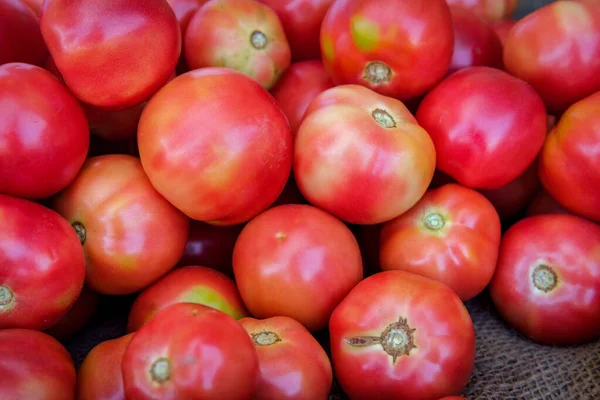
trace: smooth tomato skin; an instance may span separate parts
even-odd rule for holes
[[[165,83],[175,68],[181,52],[182,40],[180,28],[175,15],[166,0],[114,0],[107,2],[98,2],[94,0],[47,0],[44,4],[41,19],[41,32],[51,54],[68,87],[78,99],[93,106],[114,109],[122,109],[132,107],[145,101]]]
[[[320,35],[322,58],[334,84],[360,84],[381,94],[405,101],[420,96],[430,89],[447,74],[453,51],[453,25],[449,8],[444,0],[399,0],[395,1],[381,0],[364,1],[360,0],[337,0],[330,7],[322,23]]]
[[[88,287],[84,286],[78,298],[69,309],[57,323],[45,332],[60,341],[64,342],[70,339],[82,329],[92,318],[97,309],[99,301],[99,295]]]
[[[358,85],[342,85],[323,92],[311,103],[295,138],[294,173],[300,191],[309,202],[327,211],[346,222],[354,224],[378,224],[396,217],[411,208],[425,192],[433,176],[435,168],[435,148],[427,132],[417,124],[415,118],[401,102]],[[382,122],[378,122],[375,115],[376,110],[386,115]]]
[[[463,301],[467,301],[482,292],[492,278],[497,261],[501,235],[501,226],[498,214],[491,203],[483,195],[472,189],[451,183],[436,189],[429,190],[417,204],[406,213],[383,225],[381,232],[380,261],[382,270],[403,270],[430,278],[443,283],[450,287]]]
[[[539,176],[545,189],[565,208],[576,214],[600,222],[600,194],[597,189],[600,184],[600,149],[597,144],[600,140],[600,91],[572,105],[561,117],[556,126],[548,135],[540,156]]]
[[[330,79],[328,74],[320,60],[314,60],[299,62],[292,64],[281,77],[271,92],[288,119],[293,135],[295,135],[299,127],[303,117],[311,102],[322,92],[333,87],[333,84]]]
[[[50,72],[36,66],[20,63],[11,63],[0,66],[0,139],[2,143],[0,150],[0,193],[32,199],[41,199],[55,194],[72,182],[84,162],[89,146],[89,133],[85,116],[79,103],[59,81],[54,78]]]
[[[542,98],[550,112],[559,114],[576,102],[600,90],[600,7],[592,2],[558,1],[547,5],[519,20],[506,39],[504,51],[504,63],[507,71],[532,85]]]
[[[126,155],[106,155],[88,159],[74,182],[53,200],[53,208],[73,225],[83,227],[84,233],[81,237],[86,257],[86,284],[92,289],[102,294],[121,295],[133,293],[143,289],[174,267],[183,253],[189,229],[189,220],[163,198],[151,185],[143,170],[139,159]]]
[[[526,211],[526,217],[530,217],[538,215],[549,214],[572,214],[559,204],[546,190],[542,188],[535,197],[531,203],[528,207]]]
[[[259,363],[257,354],[252,341],[247,333],[237,321],[222,312],[203,305],[191,303],[178,303],[165,308],[160,312],[136,333],[126,350],[122,363],[122,370],[126,397],[138,400],[153,399],[169,400],[184,399],[201,399],[212,400],[231,399],[250,400],[258,383],[259,373]],[[155,368],[156,363],[162,361],[164,368]]]
[[[503,236],[497,268],[489,288],[492,300],[503,318],[513,327],[534,341],[545,344],[574,345],[600,337],[600,254],[598,250],[600,241],[600,226],[582,218],[566,214],[552,214],[526,218],[513,225]],[[548,279],[549,274],[538,279],[536,273],[538,266],[545,266],[553,271],[555,279]],[[543,284],[557,283],[554,287]]]
[[[313,332],[324,328],[333,310],[346,295],[364,276],[359,246],[351,231],[339,220],[318,208],[307,205],[283,205],[266,211],[248,223],[241,232],[234,249],[233,266],[236,282],[242,298],[252,315],[261,319],[277,316],[287,316],[295,319]]]
[[[241,73],[225,68],[203,68],[178,76],[151,99],[143,112],[138,129],[138,142],[142,165],[154,187],[170,202],[192,219],[223,226],[240,224],[249,220],[269,207],[279,196],[290,175],[293,153],[292,135],[287,119],[271,95],[257,83]]]
[[[518,0],[446,0],[450,6],[460,6],[469,10],[489,22],[494,22],[507,19],[513,14],[518,4]]]
[[[28,5],[26,1],[16,0],[3,0],[0,4],[0,65],[10,63],[18,62],[42,66],[48,54],[48,51],[41,34],[37,13]]]
[[[185,38],[185,54],[188,65],[192,69],[211,67],[226,67],[239,71],[255,80],[267,90],[271,89],[291,63],[291,51],[281,23],[276,13],[269,7],[256,1],[240,0],[210,0],[195,13],[189,24]],[[254,38],[257,32],[262,34],[262,42]]]
[[[327,11],[334,0],[257,0],[272,8],[277,14],[282,24],[285,34],[290,46],[293,61],[315,60],[319,60],[321,56],[320,47],[320,32],[321,24]]]
[[[0,397],[4,400],[21,400],[25,399],[48,400],[75,400],[76,372],[70,355],[67,351],[57,340],[46,334],[36,330],[22,329],[1,329],[0,334]]]
[[[259,361],[260,377],[254,395],[254,399],[269,400],[325,400],[329,398],[333,377],[331,363],[325,351],[317,341],[303,325],[291,318],[283,316],[277,316],[261,320],[249,317],[238,321],[251,337],[254,343]]]
[[[121,400],[125,398],[121,366],[124,354],[127,347],[135,335],[132,333],[113,339],[101,342],[90,350],[77,372],[77,399],[82,400]]]
[[[83,286],[85,274],[85,260],[77,236],[70,225],[57,213],[39,204],[26,200],[0,194],[0,218],[2,222],[0,233],[0,329],[11,328],[23,328],[41,330],[49,328],[58,322],[78,298]]]
[[[371,399],[434,399],[449,395],[459,395],[468,382],[473,368],[475,355],[475,333],[469,313],[458,296],[444,284],[418,275],[403,271],[386,271],[368,277],[356,286],[333,312],[329,323],[332,361],[337,380],[347,395],[354,400]],[[353,346],[349,340],[364,337],[380,338],[387,328],[399,322],[402,317],[409,328],[416,330],[408,334],[404,328],[396,328],[412,337],[415,348],[409,350],[409,355],[399,354],[394,364],[392,356],[382,348],[381,344]],[[389,339],[399,338],[392,335]]]
[[[416,115],[420,125],[429,133],[435,145],[437,157],[436,167],[465,186],[478,189],[496,189],[511,182],[524,172],[533,162],[543,145],[546,133],[547,116],[543,102],[534,90],[524,82],[502,71],[488,67],[479,66],[467,68],[456,72],[448,77],[425,96]]]

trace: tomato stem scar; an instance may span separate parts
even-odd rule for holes
[[[251,337],[255,345],[260,346],[268,346],[281,341],[279,337],[275,332],[267,331],[263,331],[258,333],[251,333]]]
[[[365,68],[364,73],[363,79],[370,83],[375,85],[379,84],[388,83],[391,81],[391,69],[385,63],[378,61],[374,61],[367,64]]]
[[[86,230],[83,224],[77,221],[72,224],[72,226],[74,229],[82,245],[85,243],[86,239]]]
[[[253,31],[250,37],[250,41],[252,46],[256,49],[261,50],[259,49],[263,49],[267,46],[268,42],[266,35],[262,32],[257,30]]]
[[[171,379],[171,363],[167,358],[161,357],[154,362],[151,367],[150,372],[151,377],[154,382],[161,384]]]
[[[386,111],[382,109],[377,108],[372,112],[372,116],[375,121],[381,126],[385,128],[392,128],[396,127],[396,123],[393,117]]]
[[[532,274],[532,280],[533,284],[537,289],[542,291],[546,293],[552,291],[556,287],[558,282],[558,278],[556,273],[553,269],[548,266],[542,264],[537,266],[534,270]]]
[[[9,287],[2,285],[0,285],[0,311],[9,308],[12,304],[14,300],[14,295],[12,291]]]
[[[423,221],[426,227],[431,230],[438,230],[442,229],[445,225],[445,221],[443,216],[439,213],[430,213],[424,217]]]

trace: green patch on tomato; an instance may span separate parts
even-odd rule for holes
[[[351,18],[351,36],[358,49],[364,52],[372,51],[376,49],[379,43],[380,38],[379,25],[375,22],[369,19],[359,15],[357,15]]]
[[[334,57],[334,46],[332,38],[328,36],[325,36],[322,41],[322,49],[324,58],[328,61],[333,61]]]
[[[230,302],[219,293],[211,288],[204,286],[196,286],[181,296],[181,302],[186,302],[202,304],[212,308],[216,309],[225,313],[236,319],[236,320],[246,316],[242,310],[238,310],[231,306]]]

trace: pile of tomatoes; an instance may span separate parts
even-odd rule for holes
[[[534,342],[551,345],[575,345],[600,338],[600,1],[558,0],[517,21],[510,19],[518,0],[1,0],[0,9],[0,399],[328,399],[334,379],[350,399],[439,399],[462,394],[472,374],[476,350],[474,326],[464,301],[488,294],[506,323]],[[77,370],[64,345],[91,318],[101,296],[135,295],[124,336],[96,344]]]

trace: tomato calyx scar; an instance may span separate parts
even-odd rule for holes
[[[258,30],[256,30],[251,33],[250,38],[250,42],[253,48],[257,49],[258,50],[264,49],[267,45],[268,44],[268,40],[265,34]]]
[[[87,235],[86,228],[81,222],[77,221],[72,223],[72,227],[73,227],[82,245],[85,243]]]
[[[150,374],[152,381],[160,385],[170,380],[171,376],[171,364],[168,358],[162,357],[155,360],[150,369]]]
[[[540,264],[533,270],[532,277],[532,282],[535,288],[545,293],[547,293],[555,289],[558,283],[558,277],[555,271],[550,267],[544,264]]]
[[[383,62],[377,61],[372,61],[367,64],[364,70],[363,79],[369,83],[375,85],[385,84],[390,82],[392,77],[392,72],[389,66]]]
[[[397,127],[396,122],[392,116],[385,110],[378,108],[374,110],[373,109],[372,116],[373,118],[381,127],[386,128],[393,128]]]
[[[275,332],[269,331],[263,331],[251,334],[251,338],[256,346],[268,346],[276,343],[281,341],[281,339]]]
[[[11,308],[12,305],[14,301],[14,294],[12,290],[8,287],[3,285],[0,285],[0,311],[2,311]]]
[[[442,214],[436,212],[428,214],[423,218],[423,222],[428,229],[436,231],[442,229],[445,225],[445,220]]]

